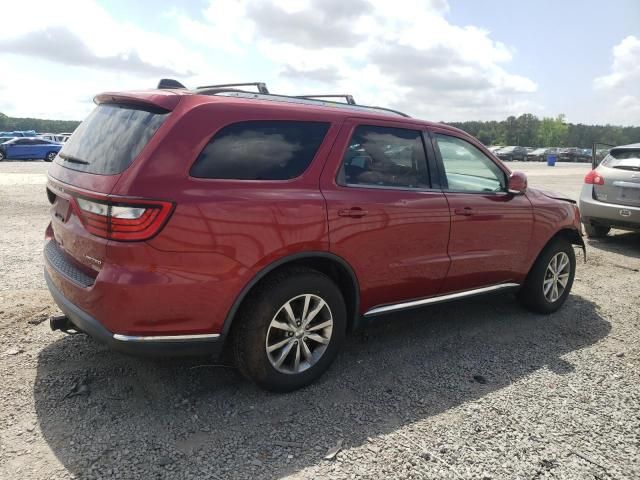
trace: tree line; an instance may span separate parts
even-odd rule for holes
[[[591,125],[567,123],[563,114],[553,118],[539,118],[532,114],[524,114],[517,117],[511,116],[502,121],[482,121],[448,122],[446,123],[463,130],[474,136],[486,145],[514,145],[530,147],[570,147],[591,148],[593,143],[605,143],[615,145],[621,145],[640,142],[640,127],[605,125]]]
[[[78,121],[56,120],[52,120],[29,118],[20,118],[10,117],[0,112],[0,131],[33,130],[39,133],[52,133],[73,132],[80,122]]]

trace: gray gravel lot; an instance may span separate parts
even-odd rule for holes
[[[506,479],[511,478],[640,479],[640,235],[617,231],[605,240],[588,242],[588,264],[579,263],[572,295],[561,312],[545,317],[522,311],[511,296],[496,296],[387,316],[364,332],[353,336],[332,368],[317,384],[286,396],[266,393],[246,382],[231,368],[212,365],[209,359],[152,360],[132,358],[111,352],[82,335],[72,337],[50,332],[45,319],[56,311],[42,280],[41,242],[49,213],[44,188],[46,162],[1,162],[0,167],[0,447],[0,479],[107,478],[239,478],[344,479],[361,478]],[[528,172],[531,185],[546,186],[577,199],[587,164],[560,164],[553,169],[541,164],[515,163],[510,167]],[[323,457],[340,442],[342,448],[331,461]]]

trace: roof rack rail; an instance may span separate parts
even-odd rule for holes
[[[335,98],[344,98],[347,104],[352,105],[356,105],[356,103],[353,96],[349,94],[330,94],[326,95],[297,95],[296,98],[312,99]]]
[[[360,105],[356,103],[353,96],[349,94],[303,95],[292,96],[288,95],[274,94],[270,93],[265,82],[250,82],[248,83],[235,83],[200,86],[195,89],[190,91],[195,94],[204,95],[218,95],[249,99],[256,99],[270,101],[276,101],[290,103],[343,108],[358,111],[383,112],[405,117],[409,117],[409,115],[399,111],[383,107]],[[171,79],[162,79],[156,88],[186,88],[181,83]],[[236,87],[246,87],[252,86],[257,88],[258,92],[247,91]],[[323,99],[344,98],[347,103],[330,100],[324,100]]]
[[[382,107],[355,104],[310,98],[302,98],[298,96],[292,96],[277,94],[263,94],[238,90],[197,90],[192,93],[204,95],[214,95],[227,96],[239,98],[260,100],[309,105],[333,107],[358,111],[367,111],[377,113],[383,112],[405,117],[410,117],[409,115],[399,111]]]
[[[265,82],[251,82],[249,83],[238,83],[224,84],[212,85],[200,86],[195,89],[198,90],[209,90],[220,89],[224,90],[233,89],[234,87],[238,87],[255,86],[260,94],[269,94],[268,89]]]

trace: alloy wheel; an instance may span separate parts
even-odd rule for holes
[[[333,325],[333,318],[331,310],[325,300],[315,294],[303,294],[290,299],[279,309],[270,322],[267,332],[265,344],[267,356],[271,364],[278,372],[290,374],[298,374],[310,368],[318,362],[325,352],[331,340]]]
[[[543,292],[546,300],[553,304],[555,302],[561,297],[565,290],[569,279],[571,266],[569,256],[564,252],[559,252],[551,258],[546,270],[543,282]]]

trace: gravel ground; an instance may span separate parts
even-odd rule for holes
[[[359,478],[508,479],[513,478],[640,479],[640,235],[618,232],[603,240],[589,242],[587,265],[580,262],[572,295],[561,311],[546,318],[520,310],[512,296],[496,296],[387,316],[363,333],[352,336],[331,370],[317,384],[288,395],[264,393],[245,381],[231,368],[212,365],[208,359],[155,360],[137,359],[110,352],[88,338],[49,332],[46,318],[57,311],[44,287],[40,249],[49,211],[43,187],[46,163],[2,162],[0,170],[0,478],[33,479],[91,478],[233,478],[348,479]],[[587,165],[561,164],[552,169],[540,164],[515,164],[511,167],[529,172],[530,184],[550,187],[576,198]],[[337,445],[341,448],[332,460],[323,458]]]

